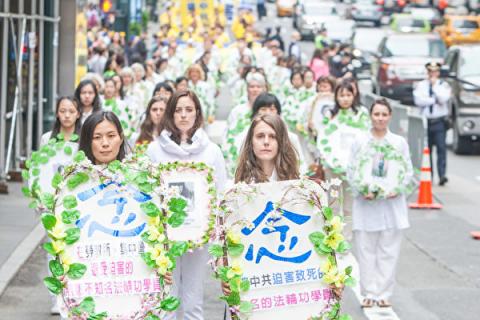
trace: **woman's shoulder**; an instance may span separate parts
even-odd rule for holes
[[[49,132],[44,133],[41,137],[40,145],[43,145],[47,144],[51,137],[52,133],[52,131],[47,131]]]

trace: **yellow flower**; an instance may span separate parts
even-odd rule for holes
[[[331,219],[330,223],[332,228],[332,231],[336,233],[340,233],[343,230],[344,224],[339,216],[335,216]]]
[[[324,240],[324,244],[333,249],[333,250],[337,250],[338,247],[340,243],[344,240],[344,236],[342,234],[335,232],[331,232]]]
[[[158,240],[159,242],[163,242],[165,239],[165,235],[159,232],[157,227],[153,226],[149,226],[148,229],[148,231],[149,235],[148,240],[153,241]]]
[[[154,260],[155,260],[164,253],[164,247],[161,245],[156,244],[153,248],[149,249],[151,259]]]
[[[169,268],[171,268],[173,265],[172,261],[162,252],[155,260],[157,267],[158,267],[157,270],[161,275],[165,275]]]
[[[68,272],[70,266],[73,262],[72,258],[67,253],[63,252],[64,253],[60,253],[59,257],[60,257],[61,264],[63,265],[65,274],[67,272]]]
[[[323,274],[323,278],[322,278],[325,283],[330,284],[334,283],[335,282],[337,277],[336,270],[332,270],[332,271]]]
[[[147,224],[150,226],[158,226],[160,223],[160,217],[158,216],[154,217],[148,217],[147,220]]]
[[[228,231],[227,234],[227,240],[231,242],[233,244],[240,244],[241,242],[241,238],[240,234],[236,233],[232,231]]]
[[[57,254],[63,251],[64,250],[66,245],[64,241],[60,240],[54,240],[56,241],[52,241],[52,245],[53,249]]]
[[[335,278],[335,279],[334,283],[336,287],[340,287],[344,284],[346,276],[347,275],[343,272],[338,272]]]
[[[331,263],[329,259],[325,259],[327,260],[321,265],[320,270],[325,274],[331,272],[332,270],[336,270],[335,266]]]
[[[237,275],[241,276],[243,273],[243,271],[239,263],[233,263],[231,267],[227,272],[227,278],[230,279],[236,276]]]
[[[57,222],[53,228],[49,231],[47,232],[51,235],[50,236],[56,239],[62,239],[66,237],[67,235],[65,231],[66,229],[64,224],[60,222],[57,221]]]

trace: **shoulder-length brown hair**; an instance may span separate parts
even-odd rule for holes
[[[186,90],[182,91],[177,91],[172,95],[168,101],[165,113],[162,120],[158,131],[160,133],[164,130],[168,130],[171,134],[170,139],[179,145],[181,142],[181,132],[176,126],[174,122],[174,116],[179,99],[183,97],[187,97],[191,98],[195,106],[196,114],[196,118],[193,126],[188,132],[188,138],[187,142],[191,144],[191,139],[197,130],[203,126],[204,122],[201,104],[198,98],[194,92],[190,90]]]
[[[254,182],[256,183],[267,182],[269,178],[263,171],[261,165],[254,154],[253,147],[254,128],[261,122],[263,122],[270,126],[275,132],[276,138],[278,145],[278,153],[275,160],[275,169],[279,181],[290,180],[299,178],[299,166],[298,155],[289,138],[287,127],[279,116],[266,114],[255,118],[252,122],[247,134],[243,147],[242,147],[235,176],[235,183],[242,182],[250,183]]]
[[[135,143],[141,143],[148,142],[148,143],[154,140],[154,138],[153,133],[155,129],[157,129],[154,124],[150,114],[152,106],[156,103],[159,102],[163,102],[167,105],[167,100],[165,97],[155,96],[149,102],[147,106],[145,119],[141,125],[140,129],[140,133],[138,138]],[[157,132],[159,133],[158,129]]]

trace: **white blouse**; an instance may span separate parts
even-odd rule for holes
[[[355,190],[353,190],[354,198],[352,212],[353,226],[353,230],[358,230],[370,232],[392,229],[404,229],[409,227],[408,210],[405,194],[400,194],[393,198],[389,199],[367,200]],[[408,145],[404,138],[388,131],[383,139],[394,147],[404,158],[408,166],[405,176],[404,183],[408,184],[411,180],[413,176],[413,172]],[[353,163],[355,156],[364,148],[368,145],[371,139],[375,139],[369,130],[368,132],[358,137],[356,141],[351,148],[350,159],[349,163]],[[352,172],[352,168],[348,168],[347,175],[351,181],[356,173]]]

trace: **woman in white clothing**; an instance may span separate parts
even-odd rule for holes
[[[81,119],[81,111],[78,102],[72,97],[63,96],[65,97],[60,97],[57,101],[56,108],[55,112],[56,118],[52,131],[47,132],[42,135],[40,145],[46,145],[51,138],[56,138],[58,134],[63,134],[63,141],[69,141],[73,134],[79,135],[82,126]]]
[[[81,120],[83,124],[88,117],[93,113],[101,110],[101,104],[99,94],[96,87],[95,83],[91,80],[82,80],[76,88],[74,96],[79,103],[82,115]]]
[[[373,193],[360,194],[359,190],[353,190],[355,194],[353,202],[353,228],[354,252],[359,263],[361,293],[365,298],[362,303],[362,307],[366,308],[371,307],[376,303],[379,307],[391,307],[389,300],[393,292],[396,266],[401,247],[402,231],[409,227],[408,213],[405,193],[389,193],[385,198],[377,199]],[[399,190],[405,190],[410,183],[413,173],[408,145],[404,138],[389,131],[388,125],[392,115],[392,110],[385,98],[374,102],[370,109],[370,116],[372,124],[372,129],[357,139],[356,143],[352,145],[350,164],[354,164],[354,157],[357,157],[373,142],[392,146],[398,154],[402,155],[407,168]],[[359,173],[354,170],[354,166],[349,166],[348,179],[352,182]]]
[[[202,128],[204,122],[200,101],[193,91],[187,90],[185,91],[176,91],[167,103],[167,107],[160,126],[161,133],[148,147],[147,154],[154,163],[161,163],[178,161],[191,162],[202,162],[213,168],[216,187],[220,193],[224,188],[226,181],[226,171],[223,156],[218,146],[209,140],[208,136]],[[187,320],[198,319],[203,319],[203,285],[205,269],[208,259],[208,252],[206,248],[200,248],[186,254],[177,260],[177,264],[174,274],[174,280],[173,294],[179,296],[184,313],[183,319]],[[166,319],[176,319],[175,313]]]

